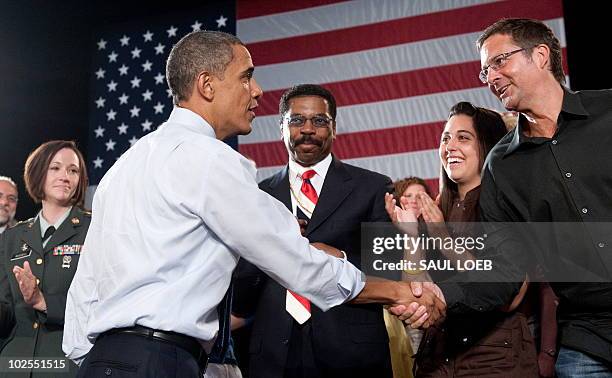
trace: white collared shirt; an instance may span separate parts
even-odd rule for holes
[[[298,207],[307,215],[311,215],[309,211],[305,207],[300,205],[303,195],[301,192],[302,178],[303,173],[309,170],[313,170],[317,173],[310,180],[318,195],[320,195],[326,175],[332,162],[332,155],[328,154],[325,158],[314,165],[307,167],[302,166],[294,161],[290,159],[288,164],[289,172],[289,180],[291,195],[290,194],[292,205],[292,213],[296,215],[296,208]],[[296,201],[296,195],[298,198]]]
[[[187,109],[175,108],[166,123],[141,139],[120,158],[101,180],[94,197],[91,222],[75,276],[67,296],[63,349],[69,358],[80,362],[90,350],[96,337],[107,330],[139,324],[150,328],[173,331],[207,341],[213,340],[218,330],[217,307],[228,288],[232,272],[241,256],[246,258],[284,286],[308,298],[317,306],[325,310],[354,298],[363,288],[361,272],[348,262],[332,257],[310,246],[308,240],[301,236],[296,220],[283,204],[259,189],[255,180],[255,170],[250,162],[215,137],[214,130],[204,119]]]

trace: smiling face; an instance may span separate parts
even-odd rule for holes
[[[9,182],[5,180],[0,180],[0,227],[4,226],[14,219],[16,211],[17,201],[17,189]]]
[[[47,202],[56,204],[60,206],[70,206],[70,202],[76,192],[79,182],[80,172],[79,159],[76,153],[71,148],[63,148],[56,153],[51,160],[46,175],[44,187],[44,195],[43,202]]]
[[[449,178],[459,186],[474,187],[480,185],[480,148],[476,132],[474,127],[472,118],[463,114],[458,114],[451,117],[447,122],[441,138],[439,150],[440,158],[444,169]]]
[[[281,125],[282,137],[288,152],[291,159],[303,166],[311,166],[321,161],[331,152],[333,141],[335,138],[335,121],[331,121],[329,125],[315,125],[317,119],[332,120],[327,100],[318,96],[300,96],[289,99],[289,109],[283,116]],[[298,119],[301,117],[308,120],[301,126],[294,126],[290,125],[290,119]]]
[[[481,67],[485,67],[496,61],[502,63],[498,69],[489,68],[486,78],[490,90],[503,104],[505,108],[509,110],[524,111],[529,108],[532,95],[542,79],[542,72],[530,57],[524,54],[530,54],[531,49],[515,53],[502,60],[499,55],[521,49],[513,40],[510,35],[500,34],[495,34],[484,41],[480,53]]]
[[[215,95],[214,101],[216,110],[215,114],[218,121],[214,126],[219,129],[223,138],[233,135],[245,135],[251,132],[251,123],[255,117],[254,109],[258,106],[257,99],[264,93],[253,77],[254,68],[249,51],[243,45],[233,45],[233,58],[227,66],[224,72],[222,80],[215,77],[214,81]]]
[[[405,189],[400,198],[401,207],[407,210],[412,210],[417,218],[420,214],[420,210],[417,204],[417,194],[422,192],[426,193],[426,189],[423,185],[419,184],[411,184]]]

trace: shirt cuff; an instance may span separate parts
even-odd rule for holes
[[[343,297],[342,301],[334,305],[350,301],[356,297],[363,289],[365,285],[365,275],[351,263],[347,260],[345,255],[344,259],[339,259],[342,266],[337,276],[338,278],[338,289]]]
[[[313,303],[322,310],[326,311],[332,307],[345,303],[355,298],[363,289],[365,285],[365,275],[347,260],[329,256],[329,262],[332,266],[334,274],[328,278],[327,283],[321,287],[320,294],[312,298]],[[316,297],[324,298],[324,303],[316,303]]]

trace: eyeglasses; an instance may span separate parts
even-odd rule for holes
[[[488,73],[490,68],[497,71],[503,67],[511,56],[519,52],[526,50],[526,48],[522,48],[515,50],[500,54],[490,59],[490,63],[487,65],[480,71],[479,76],[480,81],[484,84],[487,84],[487,79]]]
[[[318,115],[309,118],[302,116],[293,116],[288,118],[287,121],[288,126],[293,127],[299,128],[305,125],[307,121],[310,121],[312,125],[316,128],[324,128],[329,127],[333,120],[327,117]]]

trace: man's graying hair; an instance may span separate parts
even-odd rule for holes
[[[215,31],[195,31],[186,35],[174,45],[169,54],[166,66],[166,78],[173,97],[173,102],[176,106],[180,101],[185,101],[189,99],[195,78],[204,70],[223,80],[224,71],[233,58],[232,45],[244,45],[236,36],[227,33]]]

